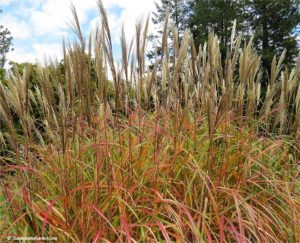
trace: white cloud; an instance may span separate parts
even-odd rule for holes
[[[132,39],[135,35],[135,29],[137,21],[143,18],[145,21],[149,14],[151,15],[155,8],[155,1],[153,0],[107,0],[103,2],[105,7],[108,11],[108,19],[112,37],[114,44],[119,45],[120,41],[120,37],[123,24],[124,25],[126,37],[128,41]],[[122,10],[119,16],[116,13],[111,11],[113,6],[116,6]],[[91,23],[91,29],[94,30],[95,28],[96,18]],[[149,34],[153,30],[153,26],[150,18]]]
[[[20,43],[15,47],[15,51],[9,54],[9,59],[17,61],[34,61],[37,59],[44,59],[44,55],[51,55],[55,54],[57,57],[61,57],[61,39],[66,36],[69,29],[68,23],[72,22],[71,4],[71,0],[28,0],[19,2],[14,0],[0,0],[0,4],[8,4],[12,1],[11,6],[18,8],[19,12],[19,17],[6,14],[0,17],[0,21],[10,29],[14,38],[22,40],[27,40],[31,46],[30,52],[28,54],[28,47],[24,48]],[[102,0],[108,12],[108,16],[114,44],[118,44],[121,32],[121,28],[123,23],[125,28],[127,39],[131,39],[134,35],[136,21],[143,16],[145,17],[154,10],[154,0]],[[97,4],[97,0],[72,0],[76,8],[81,24],[87,24],[89,29],[84,32],[89,32],[94,29],[99,18],[94,18],[94,14],[98,13]],[[120,13],[115,9],[121,9]]]
[[[1,6],[4,5],[8,5],[14,0],[0,0],[0,4]]]
[[[8,61],[20,62],[18,63],[26,62],[30,62],[34,63],[38,61],[39,62],[45,65],[45,61],[50,57],[53,59],[61,60],[62,56],[62,45],[59,43],[33,43],[30,51],[20,48],[16,47],[14,51],[10,52],[7,56]]]
[[[31,15],[30,22],[31,26],[33,26],[34,31],[36,35],[41,36],[52,34],[50,35],[62,36],[63,30],[67,28],[67,22],[71,17],[70,5],[69,5],[68,1],[54,0],[48,0],[43,4],[41,9],[33,11]]]
[[[119,2],[118,6],[122,8],[123,10],[120,16],[117,17],[119,22],[118,27],[115,31],[114,35],[120,35],[121,27],[123,23],[126,31],[126,35],[130,38],[134,36],[136,21],[142,18],[146,19],[149,13],[150,15],[154,9],[154,0],[146,0],[142,1],[138,0],[128,0],[126,1],[117,1]],[[111,20],[110,23],[112,22]]]
[[[129,36],[133,36],[135,28],[135,24],[137,19],[143,16],[145,17],[154,10],[154,0],[132,0],[103,0],[104,5],[108,11],[108,15],[111,31],[116,41],[119,37],[122,24],[124,21],[126,32]],[[47,0],[42,4],[42,8],[33,12],[31,15],[31,22],[36,34],[41,36],[49,34],[61,35],[62,31],[70,27],[66,24],[73,20],[70,8],[71,4],[71,1],[54,0]],[[97,0],[74,0],[72,1],[75,6],[81,23],[85,23],[89,19],[88,16],[89,11],[93,10],[98,11],[97,6]],[[121,14],[118,16],[112,11],[114,6],[122,9]],[[90,25],[91,27],[95,26],[95,20],[90,20]]]
[[[7,59],[8,61],[19,62],[17,63],[28,62],[33,62],[33,63],[37,61],[37,55],[36,57],[35,53],[26,51],[26,50],[19,49],[15,49],[15,50],[9,53],[8,52]],[[6,63],[6,68],[8,64],[9,63]]]
[[[28,38],[31,34],[31,29],[30,29],[25,21],[21,21],[16,18],[17,17],[7,15],[0,16],[0,20],[1,24],[10,30],[11,34],[14,38],[20,39],[24,39]]]
[[[62,44],[60,43],[34,43],[33,46],[34,51],[37,58],[42,64],[49,57],[59,60],[61,60],[62,56]]]

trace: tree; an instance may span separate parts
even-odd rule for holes
[[[203,44],[207,40],[209,32],[213,32],[217,34],[220,40],[220,45],[223,59],[225,58],[227,48],[229,44],[232,26],[235,19],[237,20],[237,31],[244,31],[244,18],[242,9],[243,5],[241,1],[233,0],[196,0],[192,7],[193,10],[189,20],[191,28],[195,41],[195,45]]]
[[[153,12],[153,16],[152,20],[155,25],[160,25],[164,23],[167,12],[168,10],[169,12],[169,26],[173,26],[173,25],[177,27],[180,35],[184,33],[185,29],[187,29],[189,24],[190,5],[190,1],[184,0],[161,0],[161,4],[155,3],[157,12]],[[159,30],[160,33],[162,33],[162,30]]]
[[[21,75],[22,76],[24,72],[24,68],[26,67],[29,68],[29,82],[31,86],[28,88],[31,88],[37,85],[38,81],[37,64],[33,64],[28,62],[20,63],[19,63],[11,61],[9,63],[10,68],[9,66],[8,72],[16,74],[17,73]]]
[[[191,7],[191,0],[161,0],[160,3],[155,2],[156,8],[156,12],[153,12],[152,23],[158,28],[157,35],[151,35],[150,38],[153,44],[153,48],[147,55],[150,60],[154,58],[156,51],[159,56],[161,49],[161,40],[163,29],[163,24],[165,20],[168,10],[169,12],[169,23],[168,28],[169,32],[168,35],[172,40],[171,30],[174,25],[178,30],[178,35],[180,39],[183,35],[184,31],[189,27],[189,17],[191,10],[190,5]]]
[[[262,54],[262,65],[265,70],[269,72],[271,67],[272,59],[275,54],[278,55],[286,48],[286,55],[285,62],[287,65],[291,65],[298,52],[297,40],[296,39],[295,29],[300,22],[299,6],[300,2],[299,0],[245,0],[245,10],[246,16],[249,26],[251,32],[254,32],[256,46],[258,46],[260,54]]]
[[[12,39],[10,31],[2,25],[0,25],[0,78],[3,78],[5,74],[4,66],[6,61],[6,55],[11,49],[12,43]],[[0,14],[2,12],[1,8],[0,10]]]

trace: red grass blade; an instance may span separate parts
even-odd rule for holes
[[[171,241],[167,232],[164,226],[160,221],[156,220],[156,222],[162,232],[163,235],[167,243],[171,243]]]
[[[94,205],[90,205],[90,208],[94,209],[99,215],[101,217],[108,223],[116,235],[119,237],[119,236],[116,230],[113,226],[101,211]]]
[[[131,237],[130,232],[129,225],[125,218],[123,217],[120,218],[123,229],[124,228],[127,238],[128,242],[131,243]]]
[[[101,238],[101,231],[99,231],[95,237],[93,241],[93,243],[97,243]]]
[[[47,224],[47,219],[49,218],[50,214],[51,211],[53,206],[54,206],[54,202],[52,201],[50,201],[49,206],[48,206],[44,217],[43,218],[42,232],[42,236],[44,236],[46,224]]]

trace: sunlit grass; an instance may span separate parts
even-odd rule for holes
[[[45,148],[33,147],[31,167],[19,165],[13,166],[17,173],[9,179],[6,188],[7,194],[12,196],[9,212],[15,212],[15,216],[10,213],[3,235],[23,235],[26,228],[27,235],[57,236],[62,241],[86,241],[106,239],[111,241],[134,240],[139,241],[160,240],[173,241],[231,241],[251,239],[256,240],[296,240],[299,233],[299,193],[296,188],[299,182],[296,160],[289,152],[290,146],[285,139],[257,137],[252,131],[240,129],[230,124],[226,124],[223,129],[217,132],[214,141],[214,168],[210,168],[213,161],[208,161],[210,151],[206,120],[200,117],[195,121],[188,117],[184,118],[181,128],[177,132],[177,142],[174,148],[174,118],[165,112],[139,116],[138,112],[133,112],[129,119],[120,119],[120,128],[108,128],[106,139],[103,131],[105,124],[99,119],[92,128],[81,129],[67,149],[65,154],[61,154],[61,149],[52,145]],[[24,177],[31,175],[30,188],[26,187],[27,181]],[[115,119],[109,116],[108,120]]]
[[[8,236],[49,236],[65,242],[131,241],[144,242],[152,241],[231,242],[272,242],[277,241],[298,242],[300,237],[299,142],[300,106],[300,57],[293,70],[283,69],[285,50],[279,58],[274,57],[267,87],[261,87],[262,73],[259,57],[256,52],[251,39],[241,48],[242,36],[232,31],[231,45],[224,64],[221,57],[218,36],[210,34],[207,43],[196,49],[190,32],[186,31],[180,44],[176,28],[172,29],[174,42],[171,49],[167,36],[168,30],[164,29],[162,39],[162,54],[157,56],[153,69],[147,68],[145,56],[149,20],[137,24],[134,42],[127,42],[124,29],[121,34],[122,65],[115,65],[108,20],[102,2],[98,1],[102,25],[86,40],[81,31],[76,12],[72,7],[75,22],[73,27],[78,39],[73,43],[64,43],[63,67],[53,60],[45,67],[37,65],[37,80],[31,81],[29,68],[25,67],[22,74],[17,70],[11,73],[7,79],[0,83],[0,143],[1,149],[0,234],[3,241]],[[107,80],[109,71],[113,80]],[[169,26],[167,16],[165,26]]]

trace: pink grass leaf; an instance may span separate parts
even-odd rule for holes
[[[97,243],[101,238],[101,231],[99,231],[95,237],[93,241],[93,243]]]
[[[163,235],[167,243],[170,243],[171,241],[167,232],[164,226],[160,221],[156,220],[156,222],[162,232]]]
[[[54,205],[54,202],[52,201],[51,200],[48,206],[44,217],[43,218],[42,232],[42,236],[44,236],[46,224],[47,224],[47,220]]]
[[[121,223],[123,228],[124,228],[127,238],[128,242],[130,243],[131,241],[131,237],[130,232],[129,225],[125,218],[123,217],[121,217]]]
[[[113,226],[101,211],[94,205],[90,205],[90,208],[95,210],[99,215],[99,216],[105,220],[110,226],[115,234],[119,237],[119,236],[116,230]]]

